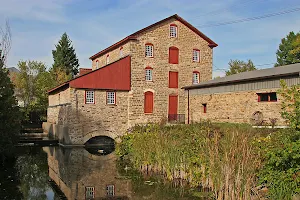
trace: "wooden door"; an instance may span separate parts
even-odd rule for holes
[[[168,112],[169,120],[177,120],[178,103],[178,96],[176,95],[170,95],[169,98],[169,110]]]

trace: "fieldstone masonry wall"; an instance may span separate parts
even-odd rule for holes
[[[212,58],[213,50],[209,47],[207,42],[202,38],[180,22],[176,20],[172,19],[148,30],[142,33],[137,37],[137,41],[132,42],[131,62],[132,70],[131,74],[132,88],[130,96],[129,109],[129,124],[132,125],[139,123],[154,122],[158,122],[164,118],[167,118],[168,112],[169,95],[174,94],[178,95],[178,114],[185,114],[184,97],[184,92],[181,87],[191,84],[193,71],[200,71],[200,81],[206,81],[212,79]],[[153,114],[144,114],[144,93],[147,91],[154,91],[154,107]],[[178,89],[169,88],[168,83],[169,71],[178,71],[179,81]],[[179,64],[169,64],[169,47],[174,46],[179,49]],[[145,57],[145,43],[152,43],[154,47],[154,58]],[[169,24],[176,24],[178,27],[178,38],[170,38],[169,33]],[[153,81],[145,81],[145,69],[148,65],[153,68]],[[199,49],[201,56],[200,62],[193,62],[192,59],[193,48]]]
[[[246,123],[250,123],[250,119],[254,112],[258,111],[262,112],[265,122],[270,123],[270,118],[278,118],[276,125],[286,125],[285,120],[280,116],[281,108],[281,96],[277,94],[277,102],[258,102],[258,98],[257,93],[261,93],[276,92],[278,89],[270,89],[266,90],[248,91],[236,92],[200,95],[190,95],[190,122],[198,122],[202,120],[207,120],[207,119],[218,122],[229,122]],[[203,113],[203,104],[207,103],[207,113]],[[187,115],[187,105],[186,103],[186,117]]]

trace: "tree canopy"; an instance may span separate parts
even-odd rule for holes
[[[24,110],[25,114],[29,114],[31,112],[36,112],[41,114],[42,119],[46,117],[45,115],[48,105],[48,98],[47,91],[56,85],[56,81],[54,79],[52,74],[46,70],[46,67],[44,63],[36,61],[20,61],[18,64],[20,71],[17,75],[15,83],[17,93],[19,94],[20,98],[24,103]]]
[[[277,62],[275,65],[275,67],[279,66],[292,64],[300,62],[300,32],[296,34],[294,32],[290,32],[286,37],[282,39],[278,49],[276,53],[277,58]]]
[[[16,99],[14,95],[14,87],[8,75],[8,70],[4,68],[4,64],[7,57],[10,46],[10,30],[8,25],[6,31],[1,30],[0,39],[0,155],[5,155],[9,154],[13,147],[16,142],[16,137],[19,133],[20,129],[20,116],[19,109]]]
[[[226,76],[227,76],[243,72],[256,70],[256,68],[251,60],[250,59],[246,62],[241,60],[230,60],[228,64],[229,64],[229,69],[230,70],[226,71]]]
[[[56,49],[52,51],[54,62],[53,66],[53,70],[55,70],[59,68],[65,71],[67,75],[72,74],[70,75],[75,76],[78,72],[79,62],[76,55],[74,47],[72,45],[72,41],[71,41],[66,33],[64,33],[61,37],[61,38],[57,45],[55,45]]]

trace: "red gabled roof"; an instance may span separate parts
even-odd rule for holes
[[[62,84],[48,91],[48,93],[54,92],[64,87],[80,88],[85,89],[103,89],[110,90],[127,91],[131,90],[131,59],[130,55],[120,59],[105,66],[82,75],[77,77]]]
[[[208,42],[210,47],[217,47],[218,45],[204,34],[185,20],[176,14],[157,22],[138,31],[128,36],[116,43],[101,51],[90,57],[91,61],[92,60],[114,49],[122,45],[130,40],[135,40],[138,34],[139,34],[157,25],[169,20],[170,19],[174,18],[176,19],[185,25],[201,37]]]

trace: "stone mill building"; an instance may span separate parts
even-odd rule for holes
[[[62,144],[84,144],[91,138],[97,136],[106,136],[116,139],[128,129],[136,124],[165,121],[176,121],[185,122],[186,102],[185,93],[182,87],[189,85],[211,80],[212,74],[213,48],[218,45],[189,23],[177,15],[173,15],[136,32],[90,57],[92,64],[92,69],[81,69],[79,76],[49,91],[49,104],[47,121],[43,126],[45,131],[58,137]]]

